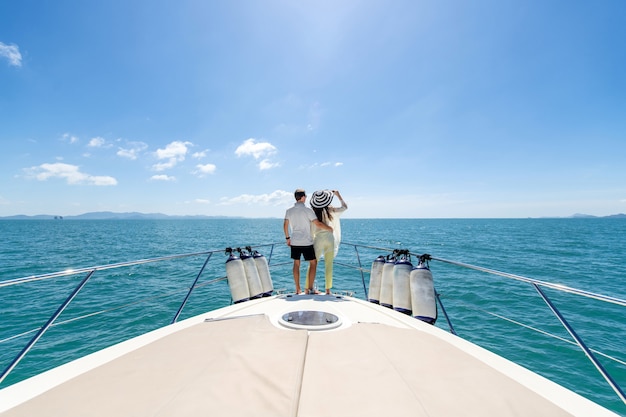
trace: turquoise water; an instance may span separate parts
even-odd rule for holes
[[[443,259],[467,263],[626,299],[626,219],[346,219],[342,220],[343,242],[383,248],[404,248]],[[75,268],[242,246],[279,242],[272,254],[274,288],[293,290],[289,258],[282,231],[282,219],[215,219],[201,220],[0,220],[0,281]],[[625,416],[626,408],[583,355],[568,343],[520,326],[502,317],[516,320],[537,329],[572,340],[530,285],[434,261],[430,262],[437,288],[457,334],[519,363]],[[191,258],[97,272],[87,285],[49,331],[0,386],[5,386],[74,358],[170,322],[187,290],[201,269],[206,255]],[[14,357],[84,276],[80,275],[0,288],[0,372]],[[626,362],[626,308],[546,289],[547,293],[589,346]],[[213,255],[180,319],[231,302],[226,281],[203,284],[223,275],[226,256],[221,251]],[[356,297],[365,298],[362,281],[354,279],[354,273],[335,266],[335,289],[354,291]],[[599,357],[616,381],[626,390],[626,366]],[[358,256],[367,272],[375,256],[386,253],[376,249],[359,249]],[[342,246],[336,263],[353,263],[358,257],[350,246]],[[437,327],[448,328],[441,309]],[[104,313],[75,320],[94,310]],[[322,275],[318,270],[318,282],[322,284]]]

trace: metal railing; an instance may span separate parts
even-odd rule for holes
[[[200,280],[213,255],[217,253],[224,253],[224,249],[174,255],[75,269],[70,269],[53,273],[34,275],[22,278],[0,281],[0,288],[40,281],[52,280],[57,278],[84,274],[85,275],[41,328],[0,340],[0,345],[8,340],[31,333],[36,333],[4,370],[0,376],[0,384],[40,339],[48,329],[53,326],[65,309],[77,296],[95,274],[100,271],[175,260],[179,259],[202,258],[204,263],[190,285],[186,290],[182,300],[171,320],[172,324],[178,320],[192,293],[195,289],[227,280],[226,276],[217,276],[205,281]],[[626,307],[626,300],[522,276],[427,255],[429,261],[439,262],[460,268],[469,269],[526,283],[534,289],[600,373],[625,405],[626,397],[620,386],[596,358],[597,351],[588,348],[586,344],[564,317],[542,288],[547,288]],[[368,265],[364,266],[361,259],[363,252],[371,253],[375,252],[392,253],[394,249],[342,242],[342,247],[351,247],[355,254],[352,264],[335,258],[335,265],[359,271],[365,300],[369,281],[365,276],[370,274],[370,263],[373,258],[367,258]],[[280,262],[271,262],[277,244],[284,248],[284,242],[253,246],[256,248],[268,248],[268,264],[272,270],[279,266],[291,265],[291,260]],[[445,317],[450,332],[456,334],[451,320],[442,302],[440,295],[435,291],[437,302]],[[92,313],[69,320],[74,321],[97,314],[101,314],[121,307],[120,306]],[[425,255],[407,252],[412,256],[420,257]],[[603,355],[624,365],[623,361]]]

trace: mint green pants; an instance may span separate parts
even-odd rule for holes
[[[333,285],[333,274],[334,252],[334,237],[332,232],[324,231],[318,231],[315,236],[314,243],[314,248],[318,262],[322,257],[324,258],[325,272],[325,289],[330,290]]]

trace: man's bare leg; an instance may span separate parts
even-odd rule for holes
[[[300,260],[294,260],[293,265],[293,274],[295,286],[295,291],[296,295],[301,293],[300,280]]]
[[[306,288],[312,293],[314,293],[314,283],[316,275],[317,261],[318,260],[310,260],[309,263],[308,273],[306,283]]]

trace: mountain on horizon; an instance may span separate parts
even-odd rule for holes
[[[591,215],[578,213],[576,213],[570,216],[572,218],[597,218],[598,216]]]
[[[569,217],[572,218],[626,218],[626,214],[622,213],[604,216],[597,216],[585,214],[576,213]]]
[[[237,216],[218,216],[196,215],[168,215],[160,213],[121,212],[100,211],[102,212],[90,212],[77,215],[64,216],[56,215],[20,215],[0,217],[0,219],[14,220],[18,220],[22,219],[27,220],[61,220],[65,219],[70,220],[98,220],[121,219],[206,219],[229,218],[241,218]]]

